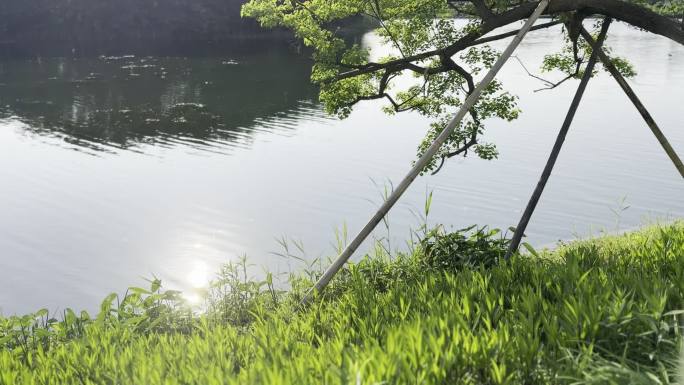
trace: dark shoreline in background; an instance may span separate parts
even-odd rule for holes
[[[0,59],[65,57],[70,58],[129,55],[144,56],[210,56],[244,54],[277,50],[303,51],[302,43],[291,31],[280,28],[271,29],[263,28],[255,20],[241,17],[240,10],[246,0],[201,0],[187,1],[167,0],[163,4],[156,0],[48,0],[15,1],[8,0],[0,4]],[[340,34],[353,39],[368,29],[368,21],[360,17],[339,22]]]
[[[113,41],[102,44],[95,42],[77,42],[73,44],[69,42],[62,42],[39,44],[33,44],[28,46],[9,42],[0,42],[0,60],[47,58],[87,58],[131,55],[139,57],[153,56],[158,57],[190,57],[223,56],[269,52],[301,52],[301,45],[294,37],[274,33],[268,36],[254,36],[214,41],[201,40],[155,41],[149,40],[127,41]]]
[[[0,58],[73,57],[111,56],[124,54],[176,56],[214,51],[221,53],[242,51],[269,41],[285,46],[295,40],[291,33],[281,29],[269,30],[261,28],[255,20],[242,18],[239,11],[246,0],[195,0],[191,2],[172,0],[162,2],[154,0],[32,0],[28,1],[5,1],[0,7]]]

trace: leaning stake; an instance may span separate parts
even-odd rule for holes
[[[679,157],[649,112],[637,96],[633,90],[609,58],[601,47],[598,51],[599,57],[603,64],[620,86],[640,113],[667,154],[683,178],[684,178],[684,165]],[[584,39],[591,45],[593,49],[596,49],[596,43],[590,33],[583,28],[580,31]]]
[[[598,59],[598,54],[599,50],[594,49],[592,53],[582,78],[553,148],[539,181],[515,231],[504,259],[508,260],[517,251],[527,226],[536,207],[547,183],[554,167],[568,132],[592,74]],[[597,45],[601,48],[607,34],[608,28],[611,22],[611,18],[605,18]]]
[[[475,104],[484,90],[491,82],[521,42],[523,38],[547,7],[549,0],[541,0],[536,9],[516,36],[476,88],[467,98],[453,119],[427,150],[419,159],[407,175],[383,204],[377,212],[341,254],[325,272],[315,285],[307,294],[301,303],[308,303],[316,292],[322,292],[336,274],[371,233],[420,173],[424,169],[468,112]]]

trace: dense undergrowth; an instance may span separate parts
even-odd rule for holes
[[[199,315],[184,306],[179,292],[162,292],[158,281],[153,281],[150,289],[131,288],[121,300],[113,295],[105,300],[97,317],[68,310],[56,320],[43,311],[23,317],[0,318],[0,384],[458,384],[542,384],[627,383],[672,384],[681,340],[679,321],[684,304],[684,222],[623,235],[573,243],[555,251],[515,257],[511,262],[500,262],[507,242],[494,232],[479,230],[465,234],[432,232],[409,254],[392,257],[380,254],[349,267],[333,282],[333,286],[305,310],[296,305],[311,281],[304,276],[291,280],[291,291],[277,290],[270,278],[263,282],[249,281],[239,265],[225,266],[207,299],[206,311]]]

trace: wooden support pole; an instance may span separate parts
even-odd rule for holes
[[[497,61],[474,90],[466,99],[454,118],[450,122],[421,157],[417,161],[414,166],[366,225],[324,273],[315,285],[302,300],[302,304],[308,303],[312,298],[314,294],[322,292],[333,278],[346,263],[356,250],[366,239],[387,214],[415,179],[425,168],[463,119],[471,108],[474,107],[484,90],[488,87],[505,63],[511,56],[526,34],[548,6],[550,0],[541,0],[536,9]]]
[[[588,83],[592,76],[598,57],[598,50],[593,51],[575,95],[547,162],[540,179],[516,228],[505,257],[508,261],[514,253],[518,250],[528,224],[534,212],[555,165],[567,135],[585,91]],[[606,37],[608,29],[612,20],[609,18],[605,18],[603,24],[597,45],[601,47]]]
[[[629,84],[612,62],[610,58],[605,53],[603,48],[598,49],[599,58],[605,67],[620,86],[639,112],[675,166],[683,179],[684,177],[684,164],[646,108],[637,96]],[[597,46],[596,42],[588,31],[582,27],[580,31],[583,38],[596,50]]]

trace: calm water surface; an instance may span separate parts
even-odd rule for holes
[[[278,273],[301,268],[297,262],[274,255],[282,250],[275,238],[286,237],[303,243],[307,259],[333,255],[335,230],[346,224],[350,233],[357,231],[380,204],[383,189],[401,178],[408,169],[428,121],[414,114],[388,118],[374,102],[360,105],[348,120],[340,121],[324,116],[308,81],[309,62],[286,52],[218,58],[143,58],[52,59],[0,62],[0,308],[4,314],[21,313],[45,307],[55,310],[67,307],[92,309],[108,293],[144,283],[143,278],[157,275],[171,287],[187,290],[203,286],[221,264],[247,254],[257,274],[262,267]],[[637,226],[646,222],[684,217],[684,183],[632,106],[610,78],[603,75],[591,83],[554,174],[528,231],[529,241],[538,245]],[[435,191],[430,222],[460,228],[476,223],[505,228],[515,224],[537,180],[577,84],[571,82],[551,92],[532,92],[543,85],[528,77],[516,61],[509,62],[500,76],[507,88],[519,95],[523,116],[513,124],[490,121],[487,139],[500,145],[501,159],[490,162],[470,158],[451,161],[439,175],[420,177],[389,217],[390,229],[381,228],[375,236],[390,238],[392,248],[398,248],[420,222],[413,213],[421,211],[427,191]],[[684,48],[661,38],[618,25],[612,29],[611,46],[634,63],[640,76],[631,82],[679,152],[684,154],[684,133],[681,122],[684,93]],[[533,70],[543,56],[558,47],[557,30],[531,33],[517,54]],[[373,34],[363,37],[378,56],[384,51]]]

